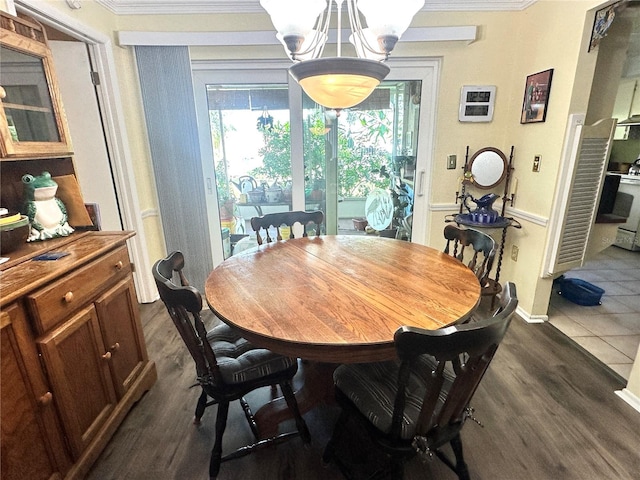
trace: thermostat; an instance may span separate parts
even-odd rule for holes
[[[490,122],[493,117],[496,90],[496,86],[463,86],[461,90],[459,113],[459,122]]]

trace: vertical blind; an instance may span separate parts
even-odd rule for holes
[[[207,277],[213,266],[203,179],[189,53],[187,47],[137,46],[135,50],[145,115],[164,236],[167,252],[180,249],[185,257],[185,273],[191,284],[202,292]]]

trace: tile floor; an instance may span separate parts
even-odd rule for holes
[[[565,278],[579,278],[589,282],[605,290],[599,306],[581,306],[571,302],[562,297],[555,287],[551,297],[549,309],[549,322],[625,379],[628,379],[640,342],[640,252],[633,252],[614,246],[610,246],[580,268],[565,273]]]

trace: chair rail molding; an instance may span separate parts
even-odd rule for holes
[[[520,220],[524,220],[532,224],[545,227],[549,224],[549,219],[545,217],[523,210],[507,206],[506,211],[509,217],[514,217]],[[460,204],[450,203],[437,203],[429,205],[429,210],[432,212],[438,212],[457,213],[460,208]]]

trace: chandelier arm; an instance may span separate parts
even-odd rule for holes
[[[350,27],[353,35],[357,35],[360,36],[359,33],[361,31],[361,27],[359,17],[357,14],[357,4],[356,0],[347,0],[347,3],[349,18]]]
[[[356,30],[361,30],[361,23],[358,15],[357,14],[357,0],[347,0],[348,11],[349,15],[349,20],[352,33],[356,33]]]
[[[317,34],[314,40],[305,50],[296,52],[292,57],[295,61],[299,61],[298,57],[302,57],[311,53],[311,58],[315,59],[322,56],[328,37],[328,33],[330,21],[330,16],[331,2],[328,3],[328,8],[321,13],[316,22],[314,30]]]
[[[322,33],[319,36],[318,41],[316,47],[320,49],[313,56],[313,58],[318,58],[322,56],[326,44],[328,39],[328,34],[330,22],[331,12],[331,1],[329,0],[327,8],[319,18],[317,23],[318,31]]]
[[[363,33],[359,33],[363,31],[359,30],[357,34],[360,39],[363,48],[372,53],[376,55],[380,55],[384,56],[384,60],[387,60],[389,56],[389,52],[387,52],[382,49],[377,49],[371,46],[371,44]]]
[[[358,11],[358,5],[357,7],[358,0],[347,0],[349,15],[349,19],[352,32],[355,38],[357,36],[362,47],[375,55],[380,55],[384,56],[384,60],[388,60],[389,53],[381,49],[372,46],[364,33],[364,29]],[[358,53],[358,48],[356,48],[356,53]]]
[[[341,51],[342,47],[341,38],[341,28],[342,8],[343,0],[335,0],[337,7],[337,57],[341,57]]]

